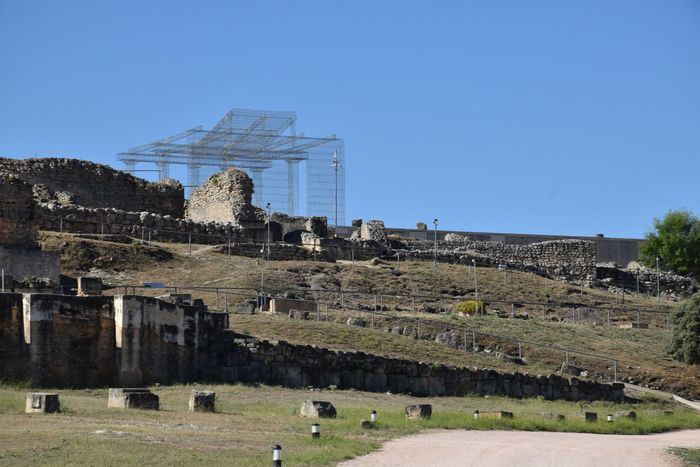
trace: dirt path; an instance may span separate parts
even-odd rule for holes
[[[553,466],[650,466],[677,465],[672,457],[665,452],[666,447],[700,447],[700,430],[688,430],[652,435],[605,435],[570,433],[505,431],[433,430],[419,434],[386,442],[379,451],[341,464],[341,466],[467,466]]]

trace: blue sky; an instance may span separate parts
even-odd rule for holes
[[[441,229],[619,236],[642,236],[654,217],[676,207],[700,211],[700,2],[695,0],[643,1],[466,1],[442,2],[220,1],[62,1],[0,0],[0,154],[8,156],[57,155],[93,160],[119,167],[115,153],[199,124],[211,126],[231,107],[297,111],[299,130],[309,135],[336,134],[347,142],[347,218],[381,218],[390,226],[409,226],[438,217]]]

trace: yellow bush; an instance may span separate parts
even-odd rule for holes
[[[470,299],[465,301],[457,303],[454,307],[454,311],[457,313],[462,313],[471,315],[475,315],[478,312],[484,313],[486,311],[485,302],[482,300],[478,300]]]

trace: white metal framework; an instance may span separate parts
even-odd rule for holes
[[[201,184],[200,168],[207,167],[218,170],[235,167],[245,170],[253,180],[255,189],[253,203],[260,207],[270,202],[274,211],[295,215],[300,215],[299,166],[304,164],[306,172],[306,215],[325,216],[331,221],[337,217],[340,224],[344,223],[345,213],[345,160],[344,141],[332,135],[324,138],[309,137],[296,133],[296,114],[292,112],[232,109],[209,131],[199,126],[160,140],[132,148],[117,155],[118,160],[123,161],[127,172],[135,173],[137,163],[152,163],[156,165],[159,179],[169,178],[169,165],[178,164],[187,166],[188,172],[186,187],[192,188]],[[339,162],[339,168],[334,165],[334,154]]]

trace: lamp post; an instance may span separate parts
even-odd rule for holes
[[[657,303],[659,306],[661,301],[660,294],[660,279],[659,262],[659,258],[657,255],[656,260],[656,265],[657,285]]]
[[[267,219],[267,258],[269,262],[270,254],[270,231],[271,209],[271,205],[268,201],[268,203],[266,203]]]
[[[433,269],[435,270],[437,266],[437,232],[438,220],[436,217],[433,222],[434,224],[434,260]]]
[[[334,205],[335,211],[335,218],[334,225],[335,231],[335,236],[337,236],[338,216],[338,170],[342,165],[340,161],[337,156],[337,151],[334,151],[333,156],[333,160],[331,164],[334,170],[335,176],[335,188],[334,193],[335,201]]]

